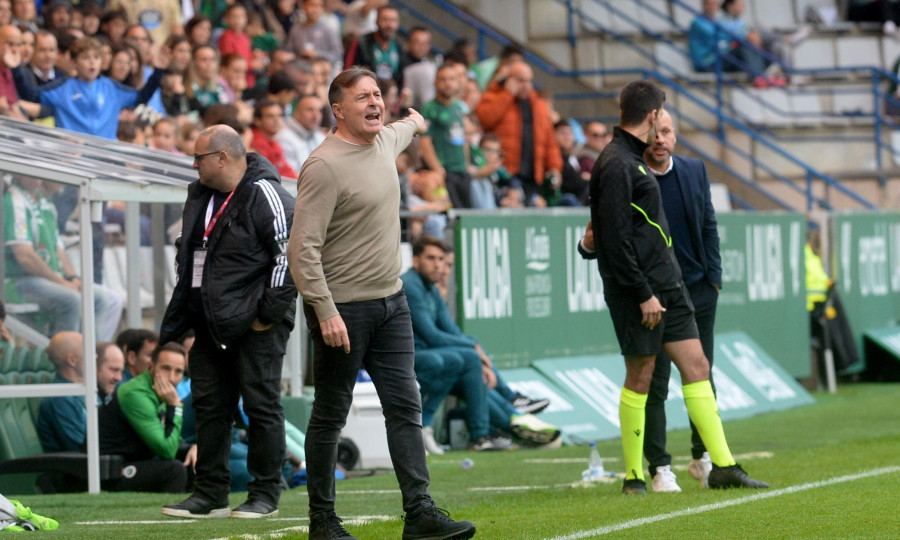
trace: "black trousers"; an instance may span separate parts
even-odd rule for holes
[[[445,178],[445,185],[449,195],[453,207],[458,209],[463,208],[471,208],[471,177],[466,173],[447,171]]]
[[[353,391],[359,369],[363,366],[371,377],[383,408],[389,452],[402,495],[404,510],[408,513],[416,509],[422,501],[430,499],[427,489],[430,482],[422,433],[420,397],[414,370],[414,345],[411,319],[405,293],[401,291],[386,298],[337,304],[337,308],[347,328],[350,342],[350,353],[346,354],[342,347],[328,347],[324,342],[315,312],[307,303],[303,306],[314,343],[314,363],[315,397],[305,440],[310,515],[335,510],[335,468],[339,435],[345,424],[353,399]]]
[[[666,426],[665,403],[667,397],[672,363],[666,352],[661,352],[656,359],[646,407],[644,449],[644,454],[650,464],[649,470],[651,477],[655,475],[657,467],[671,464],[671,456],[666,450]],[[695,309],[695,318],[703,351],[710,364],[710,382],[716,391],[712,378],[712,371],[714,347],[714,326],[718,295],[718,291],[705,280],[697,284],[687,287],[690,297]],[[698,460],[706,450],[695,425],[691,422],[692,457]]]
[[[195,410],[198,451],[194,494],[218,505],[227,505],[230,488],[229,458],[231,447],[233,422],[239,399],[243,397],[243,409],[249,420],[247,468],[253,479],[248,485],[248,499],[262,500],[278,506],[282,484],[281,469],[286,455],[284,417],[280,394],[283,359],[291,327],[282,321],[263,332],[248,331],[237,343],[226,350],[218,349],[205,330],[197,331],[196,340],[190,352],[189,365],[193,405]]]
[[[168,460],[153,459],[153,460],[127,462],[122,469],[122,478],[104,483],[102,487],[106,490],[120,492],[149,492],[182,493],[190,490],[190,481],[188,468],[184,466],[182,459]]]

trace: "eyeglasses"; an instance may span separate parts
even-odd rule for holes
[[[204,157],[214,154],[216,154],[223,151],[224,150],[217,150],[219,151],[214,151],[198,154],[193,155],[193,158],[195,163],[199,163]]]

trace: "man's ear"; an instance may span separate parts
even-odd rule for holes
[[[332,111],[335,117],[342,120],[344,119],[344,117],[341,106],[339,103],[334,103],[336,104],[332,104]]]

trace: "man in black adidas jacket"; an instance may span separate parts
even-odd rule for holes
[[[279,395],[283,356],[294,318],[296,291],[285,256],[293,215],[293,199],[280,184],[280,174],[270,162],[257,154],[247,154],[239,135],[228,126],[218,125],[205,129],[196,140],[194,164],[200,179],[189,186],[176,262],[178,280],[161,327],[162,343],[174,340],[193,328],[197,338],[190,352],[190,372],[198,445],[195,486],[192,496],[180,503],[164,506],[163,514],[181,517],[225,517],[250,518],[277,515],[285,441],[283,411]],[[228,463],[234,414],[240,397],[249,420],[248,472],[255,478],[248,486],[248,500],[231,512],[228,505],[230,482]]]

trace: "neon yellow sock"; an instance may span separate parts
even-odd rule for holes
[[[637,479],[644,480],[643,469],[643,450],[645,415],[645,406],[648,398],[648,394],[640,394],[623,387],[620,396],[619,415],[626,474],[626,479]]]
[[[724,467],[736,464],[727,443],[712,388],[709,379],[686,385],[682,387],[686,407],[690,418],[696,427],[706,448],[710,455],[711,460],[716,466]]]

